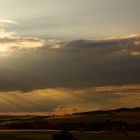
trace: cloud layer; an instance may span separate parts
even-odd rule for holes
[[[29,50],[23,49],[21,51],[22,46],[24,46],[24,40],[28,45],[23,48],[26,48],[29,44],[30,48],[37,47],[39,43],[38,39],[31,39],[25,41],[23,37],[13,42],[18,46],[18,42],[20,42],[20,46],[13,50],[7,57],[0,59],[1,66],[0,67],[0,90],[30,90],[55,87],[71,87],[69,88],[78,87],[87,87],[98,86],[117,85],[140,84],[140,69],[139,65],[140,57],[140,36],[134,36],[128,37],[111,39],[93,40],[81,40],[66,42],[50,41],[45,45],[35,50],[33,49]]]
[[[139,106],[140,100],[139,91],[140,93],[140,68],[139,64],[140,58],[140,35],[132,35],[124,37],[114,38],[107,38],[91,40],[78,40],[61,42],[53,39],[45,41],[41,39],[29,37],[21,37],[12,32],[9,32],[2,27],[0,37],[0,102],[0,112],[7,114],[8,113],[24,113],[28,114],[35,113],[39,114],[43,112],[61,114],[92,110],[125,107],[132,107]]]

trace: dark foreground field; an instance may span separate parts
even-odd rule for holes
[[[140,108],[128,109],[124,109],[123,107],[122,109],[103,111],[93,111],[89,112],[77,113],[69,115],[65,115],[59,116],[55,115],[49,116],[0,116],[0,140],[52,140],[52,135],[53,135],[60,132],[57,130],[66,130],[71,132],[74,137],[78,140],[140,140]]]
[[[59,132],[53,131],[48,131],[42,130],[38,131],[32,130],[23,130],[25,131],[19,130],[21,131],[15,130],[1,130],[0,133],[0,140],[52,140],[52,135]],[[116,133],[110,132],[97,132],[99,133],[91,132],[71,132],[77,139],[78,140],[140,140],[140,132],[129,132],[127,137],[124,133],[120,133],[114,132]]]

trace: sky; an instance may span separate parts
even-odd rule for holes
[[[6,0],[0,0],[0,15],[1,19],[9,19],[18,22],[21,26],[14,27],[14,30],[18,31],[21,35],[28,35],[39,36],[45,38],[71,39],[87,39],[91,38],[92,39],[96,37],[113,36],[127,35],[134,33],[140,34],[140,31],[138,31],[140,22],[139,12],[139,8],[140,2],[139,0],[105,0],[107,1],[99,0],[70,0],[72,1],[66,0],[60,0],[62,1],[54,0],[41,0],[37,1],[31,0],[14,0],[10,1]]]
[[[140,0],[87,0],[70,0],[72,1],[64,0],[41,0],[37,1],[33,0],[14,0],[10,1],[6,0],[0,0],[0,114],[37,114],[41,115],[54,114],[64,114],[85,111],[111,109],[125,107],[136,107],[140,106],[140,68],[139,64],[140,58],[140,32],[139,28],[140,22],[139,10]]]

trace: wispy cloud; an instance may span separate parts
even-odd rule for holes
[[[19,25],[19,23],[13,20],[5,19],[0,19],[0,25],[10,24]]]

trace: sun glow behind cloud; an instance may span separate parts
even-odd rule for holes
[[[45,43],[46,42],[42,39],[31,37],[25,37],[19,36],[16,32],[12,32],[8,30],[8,29],[10,25],[11,24],[16,25],[20,25],[16,22],[11,20],[0,20],[0,52],[3,56],[4,55],[8,53],[14,49],[23,49],[38,48],[42,47]]]

